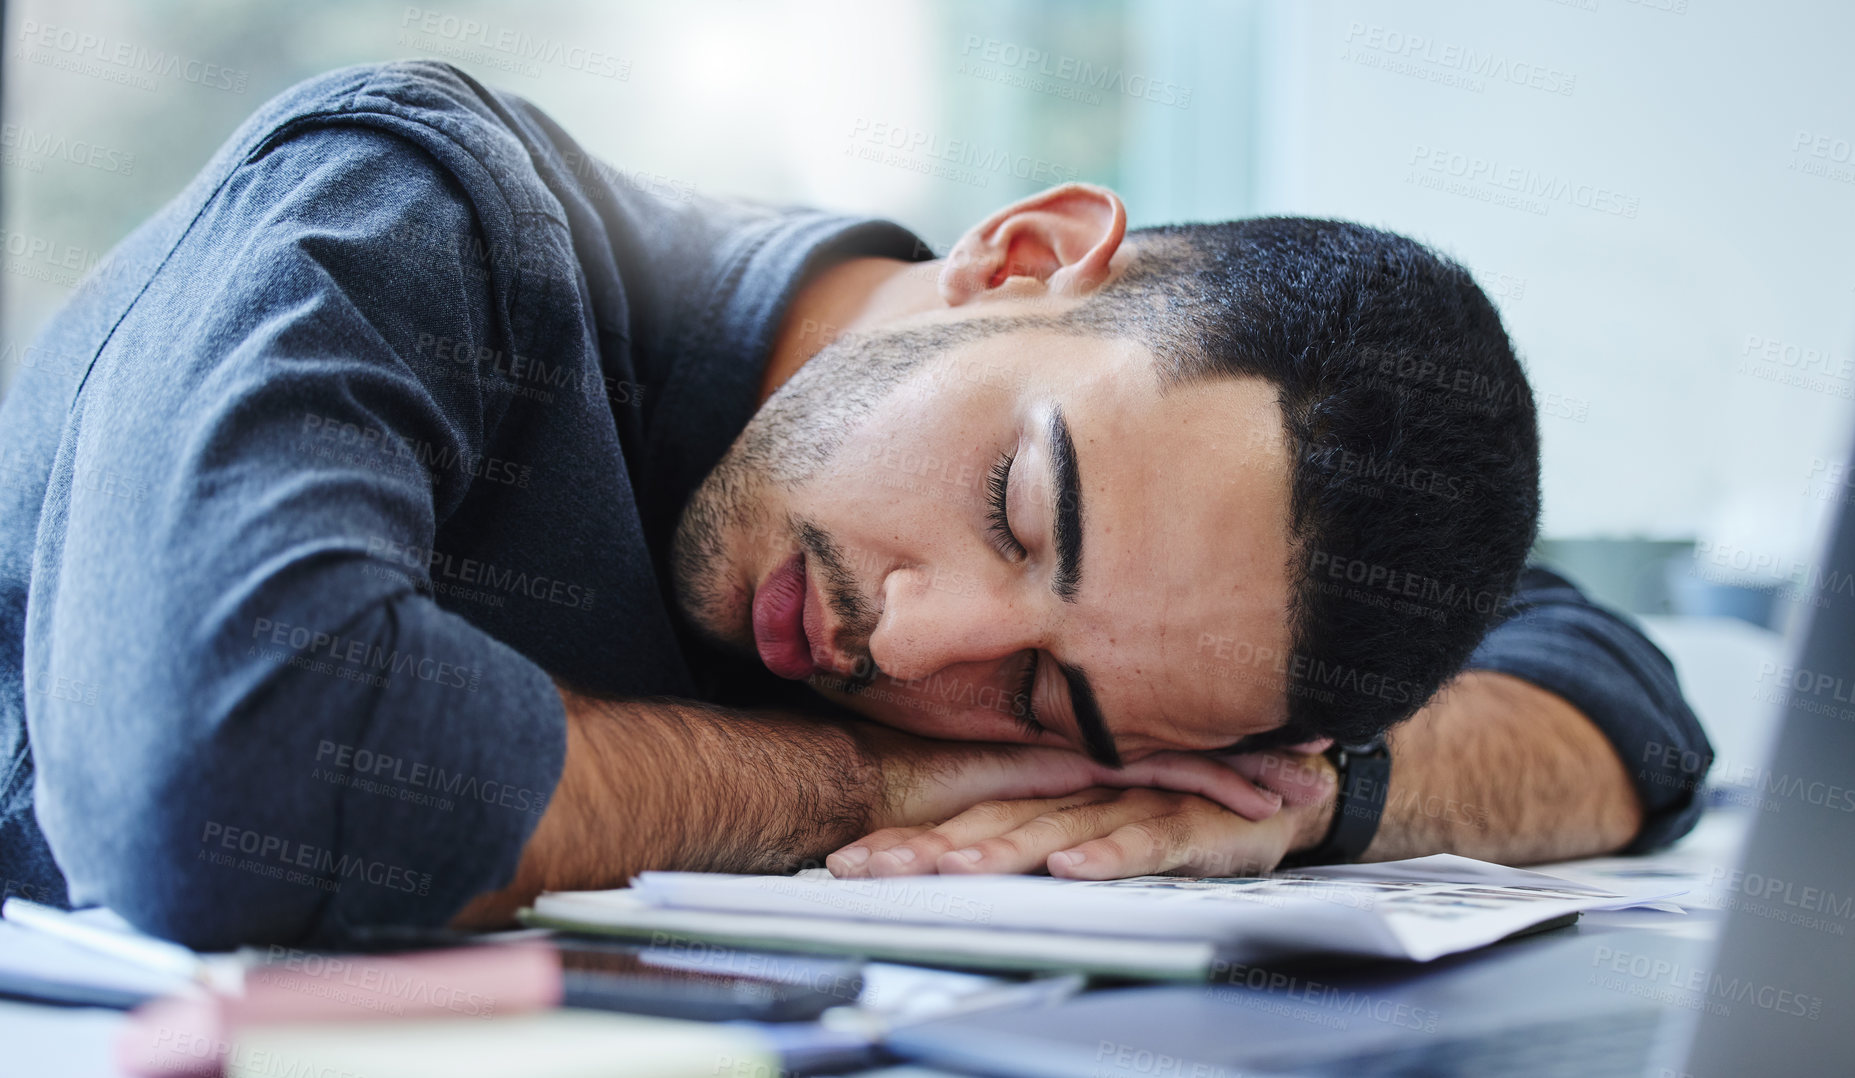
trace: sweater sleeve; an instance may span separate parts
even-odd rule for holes
[[[437,603],[421,584],[438,525],[472,481],[470,469],[433,463],[481,460],[497,419],[483,388],[436,367],[422,339],[494,340],[508,329],[495,286],[463,260],[430,257],[407,237],[480,237],[478,212],[449,174],[415,144],[378,131],[335,124],[284,139],[232,173],[110,336],[72,408],[47,499],[37,568],[47,587],[30,614],[25,651],[29,680],[76,690],[46,693],[31,717],[39,820],[78,902],[106,903],[141,928],[200,947],[336,938],[358,924],[441,924],[475,895],[506,884],[559,776],[565,749],[565,709],[549,678],[535,663]]]

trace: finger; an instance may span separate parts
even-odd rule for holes
[[[1120,769],[1102,768],[1097,780],[1103,785],[1122,786],[1147,786],[1197,795],[1213,801],[1250,820],[1264,820],[1279,811],[1283,802],[1281,795],[1260,787],[1223,761],[1199,754],[1165,752],[1151,755]]]
[[[1202,802],[1187,801],[1178,812],[1165,817],[1131,823],[1106,836],[1051,855],[1048,864],[1052,875],[1095,880],[1154,874],[1179,874],[1199,876],[1246,876],[1268,871],[1277,864],[1287,849],[1288,817],[1259,822],[1245,821]]]
[[[827,869],[837,878],[856,878],[869,876],[868,862],[875,853],[888,849],[928,830],[930,825],[909,826],[883,829],[827,855],[825,862]]]
[[[941,856],[957,849],[962,849],[979,840],[1008,832],[1046,812],[1076,804],[1115,797],[1119,791],[1102,788],[1089,788],[1063,797],[1053,798],[981,802],[936,827],[925,829],[904,841],[872,853],[867,866],[870,875],[880,877],[935,873]]]
[[[1183,862],[1181,853],[1188,846],[1192,828],[1182,813],[1132,821],[1107,835],[1049,855],[1046,863],[1051,875],[1066,878],[1100,880],[1165,873]]]
[[[1318,802],[1331,793],[1335,780],[1333,769],[1322,757],[1296,754],[1283,751],[1265,751],[1223,758],[1227,764],[1251,781],[1282,796],[1285,803],[1297,805]]]
[[[936,866],[944,874],[999,873],[1027,873],[1045,866],[1050,854],[1111,833],[1134,820],[1166,814],[1176,810],[1189,795],[1146,789],[1120,791],[1110,799],[1062,807],[1048,811],[1001,835],[985,838],[940,856]],[[1199,801],[1214,813],[1227,814],[1222,807]]]

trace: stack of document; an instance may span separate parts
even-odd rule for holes
[[[1146,877],[1099,882],[1018,876],[933,876],[840,880],[819,869],[785,877],[649,871],[622,890],[543,893],[524,919],[563,930],[650,939],[656,942],[863,955],[887,960],[985,969],[1061,970],[1146,979],[1199,980],[1228,964],[1316,953],[1428,961],[1538,928],[1568,923],[1583,911],[1661,904],[1675,892],[1664,890],[1625,894],[1452,855],[1438,855],[1404,861],[1315,869],[1245,878]]]
[[[16,897],[0,905],[0,996],[72,1005],[128,1008],[159,996],[194,991],[215,985],[235,992],[242,976],[238,960],[231,956],[201,957],[181,946],[140,934],[110,911],[99,908],[70,912],[49,908]]]

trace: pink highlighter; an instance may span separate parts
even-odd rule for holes
[[[481,1019],[552,1008],[561,1003],[563,979],[560,956],[551,944],[536,941],[387,954],[330,955],[292,950],[245,971],[242,995],[205,992],[160,998],[136,1009],[116,1042],[115,1061],[125,1072],[148,1077],[220,1075],[241,1027],[304,1022],[440,1018]]]

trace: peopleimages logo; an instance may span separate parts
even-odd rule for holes
[[[511,61],[525,63],[531,68],[536,64],[549,64],[570,70],[621,81],[630,79],[630,60],[580,44],[531,35],[517,29],[431,9],[409,6],[403,10],[401,25],[402,31],[410,30],[458,47],[470,47],[485,50],[492,59],[499,55]],[[532,70],[521,70],[522,74],[537,74]]]
[[[1242,681],[1254,681],[1243,670],[1270,670],[1289,679],[1288,693],[1331,703],[1341,693],[1354,697],[1374,697],[1396,703],[1406,703],[1422,699],[1424,693],[1421,687],[1409,681],[1292,651],[1283,652],[1230,635],[1202,632],[1196,646],[1201,670]]]
[[[1715,890],[1728,891],[1751,898],[1778,903],[1804,912],[1826,914],[1845,920],[1855,920],[1855,896],[1841,895],[1826,889],[1788,879],[1735,869],[1718,867],[1713,870],[1710,881]]]
[[[858,118],[853,122],[847,154],[860,160],[888,165],[978,187],[986,187],[991,176],[1001,174],[1042,184],[1056,184],[1077,180],[1079,173],[1074,167],[966,139],[944,137],[938,133],[901,124]]]
[[[962,42],[961,56],[966,58],[956,72],[1090,104],[1100,104],[1102,91],[1183,109],[1189,107],[1193,88],[1153,76],[1012,42],[968,34]]]
[[[1614,949],[1600,944],[1595,948],[1591,963],[1595,972],[1590,982],[1636,996],[1723,1016],[1731,1011],[1725,1004],[1744,1003],[1779,1014],[1815,1020],[1822,1014],[1823,998],[1766,983],[1751,981],[1647,954]]]
[[[540,815],[548,801],[549,795],[461,771],[450,771],[441,766],[324,739],[319,742],[316,753],[317,777],[329,781],[350,777],[438,792],[453,797]]]
[[[302,444],[348,463],[388,465],[391,470],[422,477],[452,471],[497,484],[528,488],[534,468],[471,451],[466,447],[450,443],[438,445],[423,439],[416,439],[382,427],[363,427],[342,418],[306,413],[300,433]]]
[[[128,176],[133,174],[136,156],[81,139],[70,139],[60,134],[44,133],[16,123],[0,123],[0,148],[28,156],[56,159],[114,174]]]
[[[338,890],[342,882],[352,879],[389,889],[423,896],[429,894],[433,875],[347,853],[337,855],[333,850],[250,829],[207,820],[200,838],[201,850],[198,859],[222,866],[237,867],[289,882],[312,884],[326,890]],[[248,855],[244,861],[233,861],[236,854]]]
[[[1356,480],[1375,485],[1363,488],[1373,496],[1379,496],[1382,487],[1397,487],[1454,501],[1464,497],[1471,489],[1465,480],[1422,466],[1414,467],[1397,459],[1366,453],[1357,453],[1343,448],[1310,446],[1302,456],[1305,461],[1343,480]]]
[[[1262,1001],[1252,993],[1258,992],[1290,1001],[1311,1004],[1317,1009],[1311,1013],[1328,1018],[1359,1017],[1428,1034],[1438,1031],[1441,1012],[1384,996],[1299,977],[1273,969],[1220,959],[1213,962],[1209,993],[1222,1001],[1255,1004]],[[1224,985],[1249,989],[1247,993],[1233,992]]]
[[[1836,355],[1834,349],[1826,346],[1813,346],[1757,334],[1748,334],[1735,365],[1735,373],[1843,398],[1855,400],[1855,355]]]
[[[1739,583],[1749,578],[1764,583],[1789,586],[1799,592],[1798,599],[1805,592],[1840,595],[1855,600],[1855,573],[1817,565],[1792,556],[1753,549],[1732,543],[1701,539],[1696,542],[1694,552],[1695,574],[1704,579],[1720,583]]]
[[[1640,198],[1598,185],[1577,182],[1566,177],[1471,154],[1417,144],[1408,163],[1413,167],[1411,178],[1421,186],[1437,187],[1449,193],[1499,202],[1543,216],[1555,202],[1606,215],[1635,219],[1640,213]]]
[[[1510,593],[1473,589],[1412,573],[1400,568],[1332,554],[1316,550],[1309,556],[1307,576],[1357,585],[1420,601],[1436,607],[1468,609],[1480,614],[1490,614],[1508,609],[1513,597]]]
[[[45,237],[0,227],[0,254],[5,255],[7,271],[73,285],[85,272],[107,273],[112,265],[105,252],[61,242]],[[33,270],[44,270],[43,275]]]
[[[1459,84],[1476,92],[1481,89],[1474,80],[1484,79],[1511,84],[1568,97],[1575,91],[1577,76],[1552,67],[1417,34],[1411,34],[1377,25],[1354,21],[1350,23],[1344,40],[1346,44],[1413,63],[1426,65],[1467,76]],[[1391,68],[1399,73],[1418,73]]]
[[[1829,673],[1765,661],[1761,662],[1757,680],[1761,683],[1770,683],[1794,693],[1845,704],[1855,704],[1855,688],[1845,678]]]
[[[20,40],[27,51],[23,58],[151,90],[155,87],[150,76],[171,77],[200,86],[243,94],[247,88],[250,73],[94,33],[39,22],[29,18],[21,20]]]
[[[394,675],[408,675],[422,682],[477,692],[482,674],[478,668],[385,647],[375,642],[265,617],[254,618],[249,654],[289,664],[294,667],[383,688]]]
[[[449,552],[405,544],[388,538],[375,536],[368,539],[367,554],[387,565],[426,572],[435,580],[440,578],[509,595],[518,595],[568,608],[592,610],[597,590],[578,583],[502,566],[478,559],[457,556]]]

